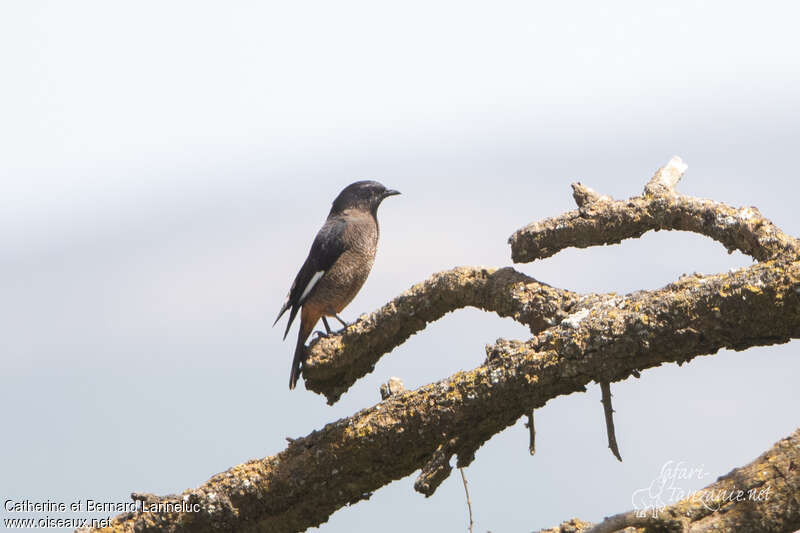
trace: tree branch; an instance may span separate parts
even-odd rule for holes
[[[772,448],[744,467],[735,469],[712,484],[696,492],[691,496],[664,508],[644,508],[612,516],[595,525],[577,520],[570,521],[559,527],[540,531],[540,533],[560,533],[566,525],[572,527],[571,531],[587,533],[613,533],[628,528],[643,528],[647,531],[665,531],[688,532],[716,531],[749,533],[754,531],[765,532],[791,532],[800,527],[800,429],[796,429],[791,435],[775,444]],[[661,494],[650,494],[655,498]]]
[[[465,475],[463,467],[459,468],[461,475],[465,493],[468,510],[469,522],[469,532],[473,533],[473,527],[474,525],[472,509],[467,480]]]
[[[608,440],[608,446],[614,456],[621,462],[622,460],[616,439],[613,418],[613,412],[614,412],[611,401],[610,383],[606,382],[600,382],[602,397],[601,403],[603,404]]]
[[[619,202],[598,194],[579,183],[573,184],[574,196],[579,209],[529,225],[517,231],[509,238],[514,262],[527,262],[551,256],[566,248],[573,247],[583,248],[598,245],[619,243],[624,239],[639,237],[650,230],[678,230],[695,232],[709,237],[723,244],[729,252],[737,249],[761,262],[782,255],[798,255],[800,248],[797,240],[785,234],[760,214],[755,207],[734,208],[722,203],[685,196],[674,190],[687,166],[675,156],[666,166],[658,170],[645,187],[644,195]]]
[[[535,439],[536,432],[535,429],[534,413],[535,409],[531,409],[531,411],[527,415],[527,420],[526,424],[525,424],[529,431],[529,451],[530,455],[535,455],[536,450]]]
[[[472,457],[477,446],[513,423],[532,408],[540,407],[554,397],[582,390],[592,381],[608,375],[620,380],[637,369],[654,367],[667,362],[681,362],[725,348],[739,349],[787,341],[800,335],[800,264],[770,262],[725,275],[687,278],[662,290],[609,300],[599,299],[592,311],[573,327],[561,325],[528,342],[502,341],[488,351],[495,356],[478,368],[417,389],[390,396],[387,400],[291,442],[286,450],[276,456],[244,464],[216,476],[200,487],[168,501],[200,503],[200,512],[146,513],[118,517],[111,531],[242,531],[257,526],[266,531],[298,531],[323,523],[334,510],[368,497],[373,491],[395,479],[406,477],[431,460],[444,442],[460,437],[448,453]]]
[[[573,311],[580,294],[548,286],[510,268],[496,269],[462,267],[436,274],[423,283],[416,285],[381,308],[347,328],[344,332],[316,340],[309,348],[309,356],[303,371],[306,388],[325,395],[331,405],[359,378],[371,372],[379,359],[429,323],[459,308],[470,306],[513,318],[537,333],[560,322]],[[567,247],[585,247],[616,243],[626,238],[638,237],[650,230],[682,230],[700,233],[720,242],[730,251],[737,249],[761,261],[781,257],[799,257],[800,244],[763,217],[755,207],[734,208],[721,203],[678,194],[674,189],[687,166],[678,158],[673,158],[666,166],[658,170],[646,186],[645,195],[618,202],[579,184],[573,184],[573,195],[580,209],[532,224],[514,233],[509,239],[514,262],[526,262],[550,256]]]
[[[567,315],[579,295],[570,291],[553,288],[511,268],[460,267],[435,274],[424,282],[414,286],[378,310],[352,324],[341,333],[319,338],[310,345],[303,373],[306,388],[325,395],[331,405],[358,379],[371,372],[380,357],[400,345],[413,334],[425,328],[428,323],[437,320],[449,312],[466,306],[494,312],[503,317],[511,317],[530,328],[532,332],[541,331]]]
[[[719,230],[721,242],[739,245],[765,262],[724,274],[685,277],[661,289],[627,294],[578,294],[547,286],[511,269],[463,268],[437,274],[339,334],[320,339],[310,348],[311,360],[305,370],[308,387],[335,401],[358,377],[370,371],[380,356],[449,311],[468,305],[510,316],[530,327],[534,336],[527,341],[502,340],[487,347],[485,364],[412,391],[397,391],[378,404],[293,441],[276,456],[243,464],[217,475],[200,487],[158,501],[198,507],[118,516],[109,531],[297,531],[321,524],[340,507],[365,499],[382,486],[423,468],[418,485],[428,495],[451,473],[450,459],[455,454],[459,468],[468,465],[483,442],[551,399],[585,389],[590,382],[610,383],[667,362],[682,362],[726,348],[737,350],[785,342],[800,337],[800,272],[796,244],[753,210],[746,218],[733,216],[725,205],[659,193],[675,182],[675,162],[649,182],[647,196],[627,202],[614,202],[582,188],[577,196],[586,214],[576,221],[528,226],[514,242],[531,257],[531,249],[546,250],[549,255],[567,246],[550,235],[560,231],[565,243],[599,244],[623,234],[634,236],[651,213],[638,204],[673,206],[686,217],[664,217],[658,227],[684,230],[694,205],[713,215],[703,228],[713,235]]]

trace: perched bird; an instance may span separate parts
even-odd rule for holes
[[[348,324],[337,315],[349,304],[359,291],[368,276],[375,258],[379,233],[377,210],[382,201],[389,196],[401,194],[397,191],[388,189],[376,181],[357,181],[344,188],[333,202],[332,207],[324,224],[315,237],[308,256],[297,275],[275,321],[274,326],[285,312],[291,308],[288,322],[283,338],[285,339],[298,310],[302,308],[298,338],[290,374],[289,389],[294,389],[306,357],[305,341],[321,317],[327,333],[332,333],[325,316],[335,317],[345,328]]]

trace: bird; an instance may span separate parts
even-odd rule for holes
[[[298,312],[302,308],[297,342],[290,372],[289,389],[294,389],[306,359],[305,343],[317,322],[322,319],[327,334],[332,333],[326,317],[335,317],[345,328],[349,325],[339,315],[358,293],[370,273],[375,257],[379,235],[377,210],[383,200],[400,192],[386,187],[377,181],[364,180],[355,182],[344,188],[334,200],[326,220],[313,241],[308,256],[297,274],[285,300],[274,323],[273,328],[286,311],[290,310],[288,321],[283,337],[285,339]]]

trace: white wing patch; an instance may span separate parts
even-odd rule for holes
[[[315,273],[303,291],[298,301],[298,304],[301,304],[321,278],[325,273],[326,271],[322,270]]]

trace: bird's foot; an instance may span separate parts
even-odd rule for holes
[[[341,331],[343,331],[347,329],[351,324],[350,324],[341,318],[338,314],[333,314],[334,318],[341,323],[343,327]]]
[[[328,333],[326,333],[320,330],[316,330],[312,333],[315,335],[315,340],[319,338],[323,338],[328,337]]]

